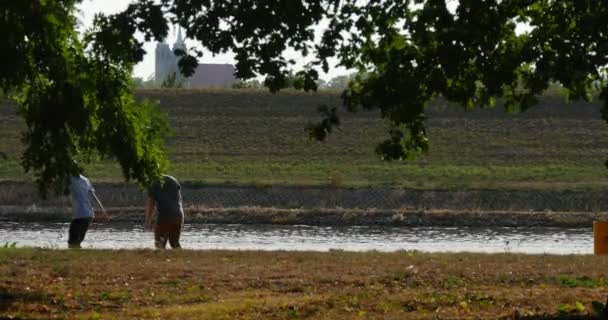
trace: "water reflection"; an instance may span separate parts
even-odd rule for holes
[[[381,251],[416,250],[432,252],[501,252],[567,254],[591,254],[593,250],[592,229],[535,228],[496,228],[402,227],[350,226],[338,227],[295,225],[238,225],[188,224],[184,227],[182,242],[183,248],[200,249],[264,250],[304,250],[319,251],[338,250],[359,251],[376,250]],[[0,245],[16,242],[18,246],[29,246],[59,248],[66,248],[68,223],[19,223],[3,222],[0,226]],[[152,234],[137,223],[109,223],[92,225],[83,244],[84,248],[153,248]]]

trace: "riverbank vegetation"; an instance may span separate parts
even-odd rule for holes
[[[608,280],[608,260],[602,257],[499,254],[431,254],[409,251],[390,253],[369,252],[361,253],[335,251],[324,253],[304,252],[210,251],[164,251],[52,250],[7,247],[0,249],[0,318],[29,319],[69,318],[82,319],[424,319],[466,318],[473,319],[521,318],[528,319],[587,318],[592,312],[592,301],[604,301]]]
[[[460,107],[437,100],[429,107],[427,125],[431,146],[429,153],[413,161],[399,162],[383,162],[374,155],[374,147],[386,134],[388,128],[374,111],[343,115],[341,128],[322,143],[309,140],[305,130],[307,125],[321,119],[315,108],[322,104],[336,106],[341,103],[337,92],[322,92],[314,94],[284,92],[274,95],[260,91],[207,89],[203,90],[145,90],[137,92],[139,97],[160,101],[161,107],[168,115],[175,134],[167,141],[171,173],[182,180],[197,183],[224,185],[323,185],[338,187],[371,187],[382,186],[424,189],[512,189],[569,190],[602,189],[608,185],[608,172],[604,165],[608,132],[599,114],[599,105],[581,103],[565,104],[559,96],[545,96],[540,104],[522,114],[506,114],[500,105],[493,109],[478,109],[465,111]],[[4,125],[0,129],[0,149],[8,158],[0,162],[0,179],[19,181],[34,179],[24,174],[18,164],[22,148],[19,138],[24,125],[14,114],[14,107],[2,107],[0,111],[0,119]],[[115,162],[96,162],[87,167],[86,174],[96,181],[111,182],[123,181],[120,168]]]

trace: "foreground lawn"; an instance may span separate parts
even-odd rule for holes
[[[33,319],[63,318],[96,319],[411,319],[479,318],[487,319],[520,317],[534,319],[587,318],[593,300],[605,301],[608,284],[608,258],[593,256],[537,256],[506,254],[489,255],[477,254],[426,254],[415,252],[381,253],[358,253],[340,252],[318,253],[231,251],[126,251],[82,250],[78,251],[0,248],[0,318]]]

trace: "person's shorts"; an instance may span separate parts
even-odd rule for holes
[[[172,248],[180,248],[181,246],[179,242],[182,227],[183,223],[157,223],[155,227],[154,238],[155,236],[155,246],[158,248],[165,248],[168,241]]]

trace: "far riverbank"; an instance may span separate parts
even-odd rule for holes
[[[557,227],[590,227],[595,220],[608,220],[608,192],[594,190],[580,191],[502,190],[427,190],[384,188],[366,188],[354,189],[325,187],[193,185],[186,182],[182,188],[187,222],[192,223],[290,224],[322,225],[383,225],[406,226],[471,226],[532,227],[536,226]],[[29,183],[0,181],[0,221],[64,221],[70,217],[69,199],[62,197],[43,199],[39,198],[33,184]],[[145,193],[133,185],[118,183],[97,183],[97,192],[115,221],[137,221],[142,219]]]

